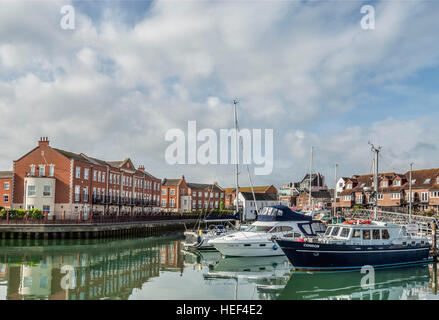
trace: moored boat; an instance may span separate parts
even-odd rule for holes
[[[375,268],[384,268],[411,265],[432,262],[429,252],[431,247],[426,237],[415,237],[406,232],[405,226],[389,223],[366,220],[351,220],[343,223],[330,225],[323,237],[298,241],[285,238],[274,239],[285,254],[295,269],[304,270],[326,271],[331,270],[356,270],[366,266],[371,266]]]

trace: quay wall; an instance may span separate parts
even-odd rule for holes
[[[0,239],[83,239],[106,238],[133,237],[138,237],[159,236],[166,232],[173,231],[183,231],[187,228],[191,228],[196,224],[197,220],[189,219],[185,220],[149,221],[121,222],[122,223],[91,223],[69,224],[0,224]]]

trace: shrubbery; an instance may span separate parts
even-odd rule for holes
[[[27,210],[21,209],[9,209],[4,208],[0,209],[0,219],[6,219],[9,212],[9,219],[24,219],[26,216],[26,212],[28,215],[28,219],[37,220],[42,220],[44,216],[42,210],[36,209]]]

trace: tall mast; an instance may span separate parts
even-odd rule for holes
[[[238,195],[239,193],[238,172],[238,166],[239,158],[238,149],[239,151],[238,144],[238,132],[237,111],[237,104],[240,102],[236,99],[233,100],[234,108],[234,114],[235,134],[235,152],[236,172],[236,181],[235,198],[236,200],[235,213],[238,213],[239,209]],[[242,221],[242,217],[240,215],[240,221]]]
[[[373,144],[369,143],[371,146],[371,150],[375,153],[374,170],[375,168],[374,179],[375,199],[374,215],[374,219],[376,220],[378,215],[378,181],[379,167],[378,163],[379,153],[381,149],[381,147],[375,148]]]
[[[334,184],[334,194],[333,198],[334,214],[334,218],[336,215],[336,203],[337,191],[336,193],[337,187],[337,174],[338,164],[336,164],[335,167],[335,174],[334,179],[335,177]]]
[[[310,168],[309,185],[309,207],[310,211],[312,211],[311,204],[312,198],[311,194],[312,190],[312,171],[313,153],[313,147],[311,147],[310,160]]]
[[[412,177],[413,163],[411,163],[410,166],[410,172],[409,189],[409,222],[411,223],[412,205]]]

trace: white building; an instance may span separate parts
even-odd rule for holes
[[[254,220],[257,218],[257,211],[260,211],[263,207],[270,206],[279,205],[280,203],[276,195],[272,194],[256,193],[255,192],[254,197],[252,192],[239,192],[238,197],[239,208],[242,208],[243,215],[242,219],[243,221]],[[236,199],[234,203],[236,207]]]
[[[349,179],[350,178],[342,177],[337,181],[335,192],[336,190],[336,198],[339,198],[341,192],[344,190],[345,184]]]

